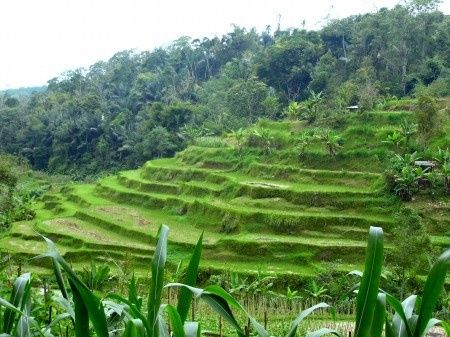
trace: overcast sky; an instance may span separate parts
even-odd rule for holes
[[[254,27],[261,31],[269,24],[276,28],[279,15],[282,28],[299,27],[304,19],[307,28],[319,28],[328,19],[345,17],[349,15],[375,11],[382,7],[394,7],[400,0],[316,0],[312,1],[288,0],[111,0],[0,0],[0,89],[41,85],[66,70],[89,66],[99,60],[107,60],[116,52],[127,49],[149,50],[162,45],[166,45],[180,36],[199,37],[221,35],[231,30],[231,23],[249,28]],[[440,9],[450,15],[450,0],[443,0]]]

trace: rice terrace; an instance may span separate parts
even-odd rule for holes
[[[447,2],[410,0],[368,13],[327,20],[320,28],[285,28],[268,26],[262,31],[235,26],[225,35],[198,39],[182,36],[171,44],[148,51],[126,50],[88,67],[65,72],[41,87],[0,89],[0,336],[76,336],[197,337],[201,336],[318,337],[330,334],[345,337],[444,337],[450,334],[450,41]]]

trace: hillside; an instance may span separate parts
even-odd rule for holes
[[[43,262],[27,259],[44,252],[44,243],[37,233],[50,237],[68,260],[76,266],[91,259],[113,261],[124,268],[132,266],[139,272],[147,269],[153,251],[154,237],[160,224],[165,223],[171,227],[171,262],[175,264],[186,255],[201,233],[205,233],[205,249],[201,267],[208,274],[218,270],[251,273],[259,271],[282,275],[297,274],[308,276],[332,269],[350,271],[363,262],[368,226],[382,226],[387,234],[388,248],[393,244],[389,236],[395,223],[394,218],[403,202],[385,191],[383,172],[386,168],[389,147],[383,140],[405,120],[414,118],[409,111],[377,111],[366,114],[349,114],[342,122],[331,119],[321,120],[313,127],[302,121],[262,121],[247,131],[249,145],[243,146],[240,141],[239,131],[224,138],[203,137],[173,158],[152,160],[137,170],[125,171],[101,179],[95,184],[73,184],[46,194],[37,202],[37,216],[35,220],[15,223],[9,233],[0,240],[1,253],[10,253],[37,268]],[[450,204],[447,196],[433,201],[427,195],[419,196],[410,205],[420,211],[434,245],[439,248],[450,246]],[[311,144],[300,150],[303,134],[320,126],[334,128],[334,132],[340,135],[342,146],[333,157],[322,144]],[[450,143],[445,134],[433,141],[441,146]]]

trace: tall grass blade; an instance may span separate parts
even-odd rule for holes
[[[425,333],[426,328],[431,318],[437,302],[443,288],[450,263],[450,249],[448,249],[440,256],[434,264],[428,276],[425,284],[421,302],[417,324],[414,333],[414,337],[422,337]]]
[[[165,225],[162,225],[159,230],[158,237],[158,244],[157,242],[155,253],[152,260],[152,272],[151,285],[148,298],[148,307],[147,318],[151,328],[149,337],[158,337],[159,333],[157,318],[161,302],[161,298],[164,282],[164,273],[167,256],[167,245],[169,228]]]
[[[381,228],[377,227],[370,227],[368,245],[366,252],[365,268],[357,296],[356,313],[355,337],[369,337],[376,305],[383,261],[383,232]]]
[[[198,269],[201,257],[202,247],[203,233],[202,233],[196,245],[188,265],[185,276],[182,281],[182,283],[191,286],[195,286],[197,281]],[[186,288],[181,288],[179,292],[177,310],[183,323],[185,322],[188,314],[192,299],[192,293]]]

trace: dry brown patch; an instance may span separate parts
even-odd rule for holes
[[[97,232],[90,231],[84,228],[77,223],[69,219],[53,219],[55,220],[50,220],[45,222],[49,224],[62,226],[71,229],[71,230],[80,234],[85,237],[93,238],[100,241],[109,242],[110,240],[104,236]]]
[[[144,217],[137,211],[133,209],[125,207],[115,206],[102,206],[95,209],[97,210],[106,213],[109,215],[114,215],[118,221],[123,221],[131,219],[135,225],[143,226],[152,223]]]

